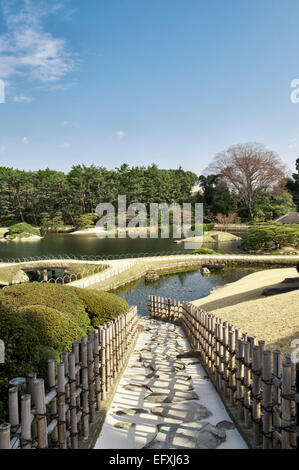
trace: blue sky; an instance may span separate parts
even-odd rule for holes
[[[95,164],[113,168],[124,162],[134,165],[146,165],[155,162],[162,168],[175,168],[180,165],[199,174],[211,161],[216,153],[240,142],[260,142],[276,152],[293,171],[295,159],[299,154],[299,104],[290,102],[291,82],[299,77],[299,0],[54,0],[50,1],[28,0],[2,0],[0,28],[0,77],[6,84],[6,103],[0,105],[0,164],[23,169],[51,168],[67,171],[76,163]]]

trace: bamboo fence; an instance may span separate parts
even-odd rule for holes
[[[64,352],[62,362],[56,364],[54,360],[48,360],[48,381],[49,389],[46,394],[44,379],[38,378],[34,372],[27,378],[17,378],[10,381],[9,398],[8,402],[10,422],[0,425],[0,449],[24,449],[41,448],[76,449],[80,447],[80,443],[89,438],[90,425],[96,421],[97,412],[100,412],[103,401],[109,396],[127,359],[137,334],[137,307],[132,307],[128,313],[115,318],[79,341],[72,342],[72,352]]]
[[[179,302],[166,298],[154,296],[149,296],[149,311],[152,318],[177,323],[182,326],[193,349],[200,353],[201,362],[225,403],[245,433],[252,448],[275,449],[294,449],[298,447],[299,425],[299,364],[291,361],[291,355],[286,355],[283,363],[280,350],[270,351],[265,350],[265,342],[245,333],[210,313],[204,311],[188,302]]]

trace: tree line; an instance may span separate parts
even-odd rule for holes
[[[180,204],[190,201],[190,190],[198,180],[198,175],[189,171],[185,171],[181,168],[168,170],[160,169],[154,164],[147,167],[131,167],[124,163],[120,168],[109,170],[103,167],[93,165],[89,166],[81,165],[73,166],[70,172],[66,174],[62,172],[49,169],[34,171],[25,171],[0,166],[0,217],[2,227],[18,222],[26,222],[38,226],[46,219],[56,220],[57,224],[61,226],[61,220],[65,224],[74,224],[75,219],[85,214],[94,213],[97,205],[102,202],[110,202],[117,205],[118,195],[126,195],[128,205],[134,202],[140,202],[148,205],[152,202],[160,203],[165,202],[170,204],[176,202]]]
[[[126,195],[128,205],[134,202],[144,203],[148,207],[150,203],[175,203],[200,202],[204,204],[205,222],[212,222],[226,219],[232,221],[237,218],[241,221],[261,221],[274,220],[285,213],[299,210],[299,157],[296,162],[297,173],[290,176],[276,153],[265,148],[262,144],[250,143],[236,145],[217,155],[207,169],[200,175],[181,169],[161,169],[155,164],[148,166],[130,166],[126,163],[112,170],[99,166],[74,165],[68,173],[49,169],[34,171],[26,171],[0,166],[0,222],[2,226],[9,226],[18,222],[24,222],[37,226],[52,226],[55,232],[65,225],[74,225],[87,214],[94,214],[96,206],[102,202],[110,202],[116,206],[118,195]],[[194,185],[199,185],[198,192],[191,192]],[[92,217],[87,217],[88,222],[92,224]]]

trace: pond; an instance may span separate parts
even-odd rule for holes
[[[139,314],[142,315],[147,315],[148,311],[147,303],[148,301],[148,296],[152,295],[170,298],[182,301],[192,301],[201,298],[206,297],[215,287],[222,286],[228,283],[234,282],[243,277],[255,272],[266,269],[263,267],[251,267],[253,268],[243,267],[238,268],[232,267],[227,267],[223,270],[216,270],[208,277],[203,277],[199,269],[191,271],[164,275],[160,277],[159,281],[152,283],[146,283],[144,279],[140,280],[135,283],[125,287],[112,291],[122,297],[131,305],[137,305]]]
[[[94,234],[73,235],[68,233],[62,233],[60,234],[49,234],[39,241],[35,242],[16,242],[0,243],[0,259],[52,255],[98,256],[119,255],[123,257],[127,254],[140,253],[150,253],[152,254],[164,252],[184,252],[184,244],[175,244],[172,238],[166,239],[132,239],[128,238],[124,239],[100,239]],[[209,243],[202,245],[213,249],[221,253],[237,253],[241,251],[240,246],[240,241],[234,241],[232,242]],[[247,235],[242,232],[233,232],[238,236],[243,237]],[[191,250],[185,250],[186,253]]]

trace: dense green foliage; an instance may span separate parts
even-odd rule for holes
[[[19,308],[24,306],[37,305],[43,305],[72,315],[77,325],[81,328],[86,331],[90,325],[90,321],[81,301],[73,287],[69,287],[56,284],[42,283],[29,283],[11,286],[0,291],[0,301],[11,308]]]
[[[90,214],[85,214],[81,215],[74,220],[74,228],[77,230],[81,230],[89,228],[95,225],[95,223],[98,218],[99,217],[92,213]]]
[[[22,171],[0,166],[0,223],[4,226],[8,226],[17,221],[26,222],[39,226],[43,223],[45,227],[53,225],[52,220],[60,213],[64,224],[74,224],[75,219],[84,214],[94,213],[97,205],[102,202],[109,202],[117,206],[118,195],[127,195],[127,204],[138,202],[148,204],[154,202],[178,203],[189,202],[191,189],[198,179],[196,174],[181,169],[167,170],[160,169],[154,164],[148,167],[130,167],[125,163],[119,168],[109,170],[103,167],[79,165],[73,167],[68,174],[50,169],[34,171]]]
[[[92,290],[83,289],[52,284],[31,283],[7,287],[0,291],[0,338],[5,342],[5,364],[0,366],[0,422],[6,418],[8,380],[14,377],[27,376],[31,371],[36,371],[40,377],[47,379],[47,360],[51,358],[59,360],[63,350],[71,350],[72,342],[80,339],[96,327],[117,315],[125,314],[129,308],[127,302],[113,294]]]
[[[296,163],[296,167],[297,173],[292,174],[292,179],[289,178],[287,181],[286,187],[293,197],[294,203],[295,203],[297,207],[297,211],[299,211],[299,158],[297,158]]]
[[[191,253],[194,254],[209,254],[214,255],[218,253],[215,250],[207,248],[199,248],[195,250]]]
[[[64,229],[64,221],[61,212],[57,212],[54,217],[51,218],[49,213],[45,212],[44,212],[39,216],[41,217],[40,221],[40,225],[41,231],[43,235],[47,234],[49,232],[57,233],[63,231]]]
[[[125,195],[127,199],[127,207],[134,202],[144,203],[149,210],[149,203],[167,203],[202,202],[204,206],[205,223],[214,222],[218,214],[226,216],[236,213],[244,222],[249,220],[264,221],[274,219],[290,211],[294,211],[299,203],[299,158],[297,164],[298,174],[294,174],[292,179],[288,179],[285,187],[277,187],[275,191],[268,184],[253,192],[249,211],[247,205],[241,202],[237,189],[228,185],[220,174],[199,175],[182,169],[159,169],[157,165],[129,167],[126,163],[113,170],[95,166],[76,165],[66,174],[55,170],[22,171],[0,166],[0,225],[9,227],[17,222],[25,222],[41,227],[42,234],[62,231],[65,225],[73,225],[77,230],[86,229],[96,223],[95,212],[97,205],[103,202],[111,202],[117,209],[118,195]],[[191,193],[191,188],[199,182],[200,190],[197,194]]]
[[[121,314],[125,314],[128,310],[128,305],[126,301],[120,297],[114,294],[103,292],[101,292],[100,297],[100,303],[99,300],[99,291],[87,289],[74,288],[78,296],[84,303],[85,310],[87,311],[92,325],[95,328],[104,323],[110,320],[116,316]]]
[[[243,247],[248,250],[258,251],[259,250],[276,250],[286,246],[292,246],[296,247],[299,246],[299,224],[290,225],[277,223],[275,224],[266,223],[268,224],[258,224],[251,227],[248,236],[244,242]]]
[[[270,220],[274,220],[290,212],[296,212],[296,206],[293,201],[292,195],[286,192],[277,194],[264,191],[255,197],[253,209],[254,216],[254,220],[262,222]]]
[[[40,231],[29,224],[24,222],[22,223],[18,223],[13,225],[9,227],[9,231],[7,237],[7,238],[12,239],[19,237],[21,238],[26,237],[30,237],[28,236],[35,235],[40,236]]]

